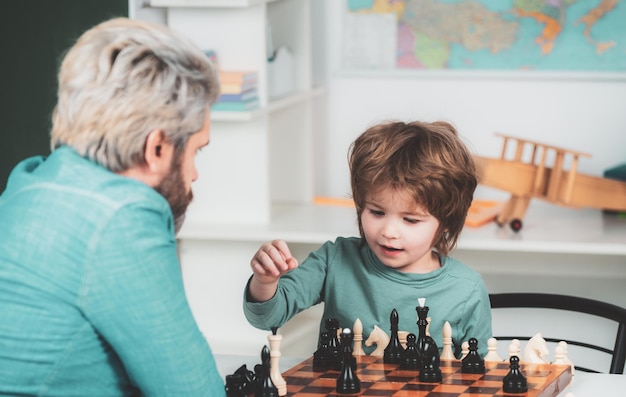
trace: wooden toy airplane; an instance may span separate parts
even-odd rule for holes
[[[522,227],[522,222],[531,198],[538,198],[559,205],[577,208],[586,207],[618,211],[626,211],[626,182],[607,178],[581,174],[577,172],[579,157],[592,157],[586,153],[570,150],[533,141],[502,134],[496,134],[504,139],[500,158],[491,158],[475,156],[480,184],[510,192],[511,196],[495,219],[499,225],[509,224],[514,231],[519,231]],[[514,144],[512,160],[507,156],[509,143]],[[528,153],[524,151],[530,149],[530,159],[526,158]],[[564,169],[569,161],[569,170]]]

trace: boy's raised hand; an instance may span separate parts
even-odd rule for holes
[[[270,299],[276,291],[277,284],[280,276],[298,267],[298,262],[292,255],[286,242],[281,240],[273,240],[262,245],[253,257],[250,264],[254,275],[250,285],[250,291],[252,295],[256,300],[263,301]]]
[[[282,275],[298,266],[298,261],[292,255],[285,241],[279,240],[273,240],[262,245],[253,257],[251,261],[251,266],[252,270],[256,275],[270,279],[278,278]]]

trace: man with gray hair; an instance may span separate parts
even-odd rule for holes
[[[192,196],[191,184],[199,177],[193,161],[198,150],[210,143],[209,109],[220,93],[215,67],[193,43],[160,25],[120,18],[103,22],[83,34],[65,56],[59,72],[58,101],[53,114],[50,156],[25,159],[12,170],[0,202],[0,395],[73,396],[218,396],[226,394],[210,348],[199,330],[186,298],[178,259],[175,234]]]

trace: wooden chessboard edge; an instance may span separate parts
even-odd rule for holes
[[[549,371],[555,373],[553,379],[547,382],[544,386],[542,390],[531,389],[523,396],[544,397],[556,397],[571,383],[573,376],[571,366],[567,365],[553,364],[534,364],[521,362],[519,367],[524,375],[527,376],[533,372]],[[288,377],[298,373],[303,367],[312,366],[313,358],[312,356],[291,367],[283,373],[283,377]],[[365,356],[356,356],[358,362],[362,363],[373,362],[382,359],[381,357]],[[460,363],[460,360],[442,360],[442,365],[450,366],[456,363]],[[494,367],[500,363],[488,362],[486,365]],[[520,396],[520,394],[503,393],[504,396]],[[320,373],[326,372],[322,370]]]

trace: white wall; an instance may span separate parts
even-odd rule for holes
[[[327,97],[327,129],[321,132],[317,149],[316,193],[320,195],[345,196],[349,191],[346,155],[350,142],[371,124],[388,119],[435,121],[441,119],[453,123],[477,155],[498,156],[502,140],[493,134],[498,132],[527,138],[592,154],[592,159],[580,159],[579,172],[600,175],[604,169],[626,162],[626,80],[603,80],[579,74],[567,76],[516,73],[508,74],[496,74],[482,73],[479,77],[465,73],[398,73],[394,75],[389,73],[351,73],[340,69],[342,15],[345,1],[319,0],[314,5],[323,9],[324,19],[316,22],[325,26],[325,54],[318,54],[316,67],[324,69],[316,75],[326,77]]]

